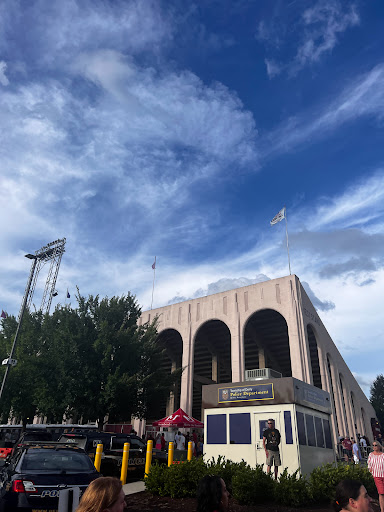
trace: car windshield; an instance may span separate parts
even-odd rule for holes
[[[23,472],[28,471],[42,471],[65,472],[88,472],[92,470],[93,466],[88,456],[84,453],[74,452],[67,450],[42,450],[40,451],[28,451],[23,459],[21,468]]]

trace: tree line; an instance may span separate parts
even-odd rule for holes
[[[141,418],[159,418],[160,410],[174,384],[180,377],[180,370],[171,374],[163,369],[160,363],[164,356],[164,349],[157,342],[156,320],[141,326],[137,324],[141,311],[135,297],[129,293],[120,297],[100,299],[98,295],[85,297],[77,290],[76,307],[59,305],[52,314],[25,313],[14,356],[19,363],[10,370],[0,405],[1,423],[6,423],[10,415],[25,424],[31,423],[35,415],[46,417],[49,423],[61,423],[64,416],[78,422],[97,421],[101,427],[104,416],[109,415],[109,422],[129,421],[132,415]],[[18,322],[14,316],[2,319],[0,333],[0,359],[8,358]],[[0,379],[4,376],[5,366],[0,367]]]

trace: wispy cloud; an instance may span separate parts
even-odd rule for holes
[[[293,2],[287,5],[283,5],[273,13],[270,19],[264,19],[259,22],[256,34],[257,39],[265,44],[267,49],[266,67],[269,78],[273,78],[286,71],[289,76],[293,76],[308,65],[319,62],[325,55],[331,52],[338,43],[340,37],[346,30],[359,24],[360,18],[355,4],[345,4],[337,0],[320,0],[305,10],[306,2]],[[288,44],[291,49],[290,54],[287,50]]]
[[[9,81],[6,75],[7,65],[4,61],[0,61],[0,85],[1,83],[4,87],[5,86],[9,85]]]
[[[261,142],[264,148],[261,154],[265,157],[279,153],[292,151],[304,143],[310,144],[321,138],[345,124],[364,117],[371,117],[381,121],[384,116],[384,64],[379,64],[370,71],[358,77],[349,84],[337,97],[322,108],[310,111],[303,115],[299,115],[284,122],[274,131],[268,135]]]

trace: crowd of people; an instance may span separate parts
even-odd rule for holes
[[[188,432],[185,435],[179,431],[175,434],[173,438],[169,440],[174,442],[174,448],[177,450],[188,450],[188,443],[192,441],[192,448],[194,457],[200,457],[203,453],[203,435],[197,434],[194,429],[192,433]],[[152,440],[155,448],[163,451],[167,449],[167,443],[164,432],[158,432],[154,438],[151,432],[148,432],[147,436],[142,439],[145,441]]]
[[[117,478],[107,477],[101,477],[91,483],[85,492],[81,500],[76,512],[123,512],[126,506],[125,495],[121,483]],[[197,512],[227,512],[229,505],[229,501],[230,495],[222,478],[215,475],[207,475],[199,481],[197,492]],[[336,486],[333,507],[335,512],[372,512],[371,502],[372,500],[365,487],[361,482],[349,479],[345,479]],[[383,498],[382,493],[379,498]],[[380,500],[380,505],[382,508],[382,503]]]

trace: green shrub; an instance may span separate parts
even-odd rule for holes
[[[274,492],[274,487],[275,483],[271,475],[267,475],[263,470],[263,465],[256,465],[255,469],[250,468],[250,467],[246,465],[238,468],[234,474],[232,480],[232,492],[233,496],[239,503],[249,505],[254,505],[273,498]]]
[[[360,481],[366,488],[369,494],[375,491],[375,486],[373,478],[366,467],[353,464],[337,463],[339,464],[325,464],[313,470],[309,477],[310,492],[314,500],[319,503],[324,502],[328,502],[333,499],[336,485],[342,480],[348,478]]]
[[[160,465],[156,464],[152,466],[148,476],[145,480],[146,491],[163,496],[170,496],[174,498],[192,497],[196,496],[197,485],[199,481],[207,472],[207,467],[202,459],[192,459],[192,461],[180,464],[176,464],[169,467],[165,465]]]
[[[299,507],[308,504],[311,500],[309,493],[309,486],[306,478],[299,474],[299,470],[290,475],[286,467],[279,478],[275,488],[274,496],[277,503],[287,506]]]
[[[233,476],[240,470],[249,466],[247,464],[244,460],[238,463],[229,460],[222,456],[219,456],[216,461],[214,458],[206,462],[207,474],[212,475],[217,475],[221,477],[224,481],[228,490],[232,495],[232,491],[233,493],[232,486]]]

